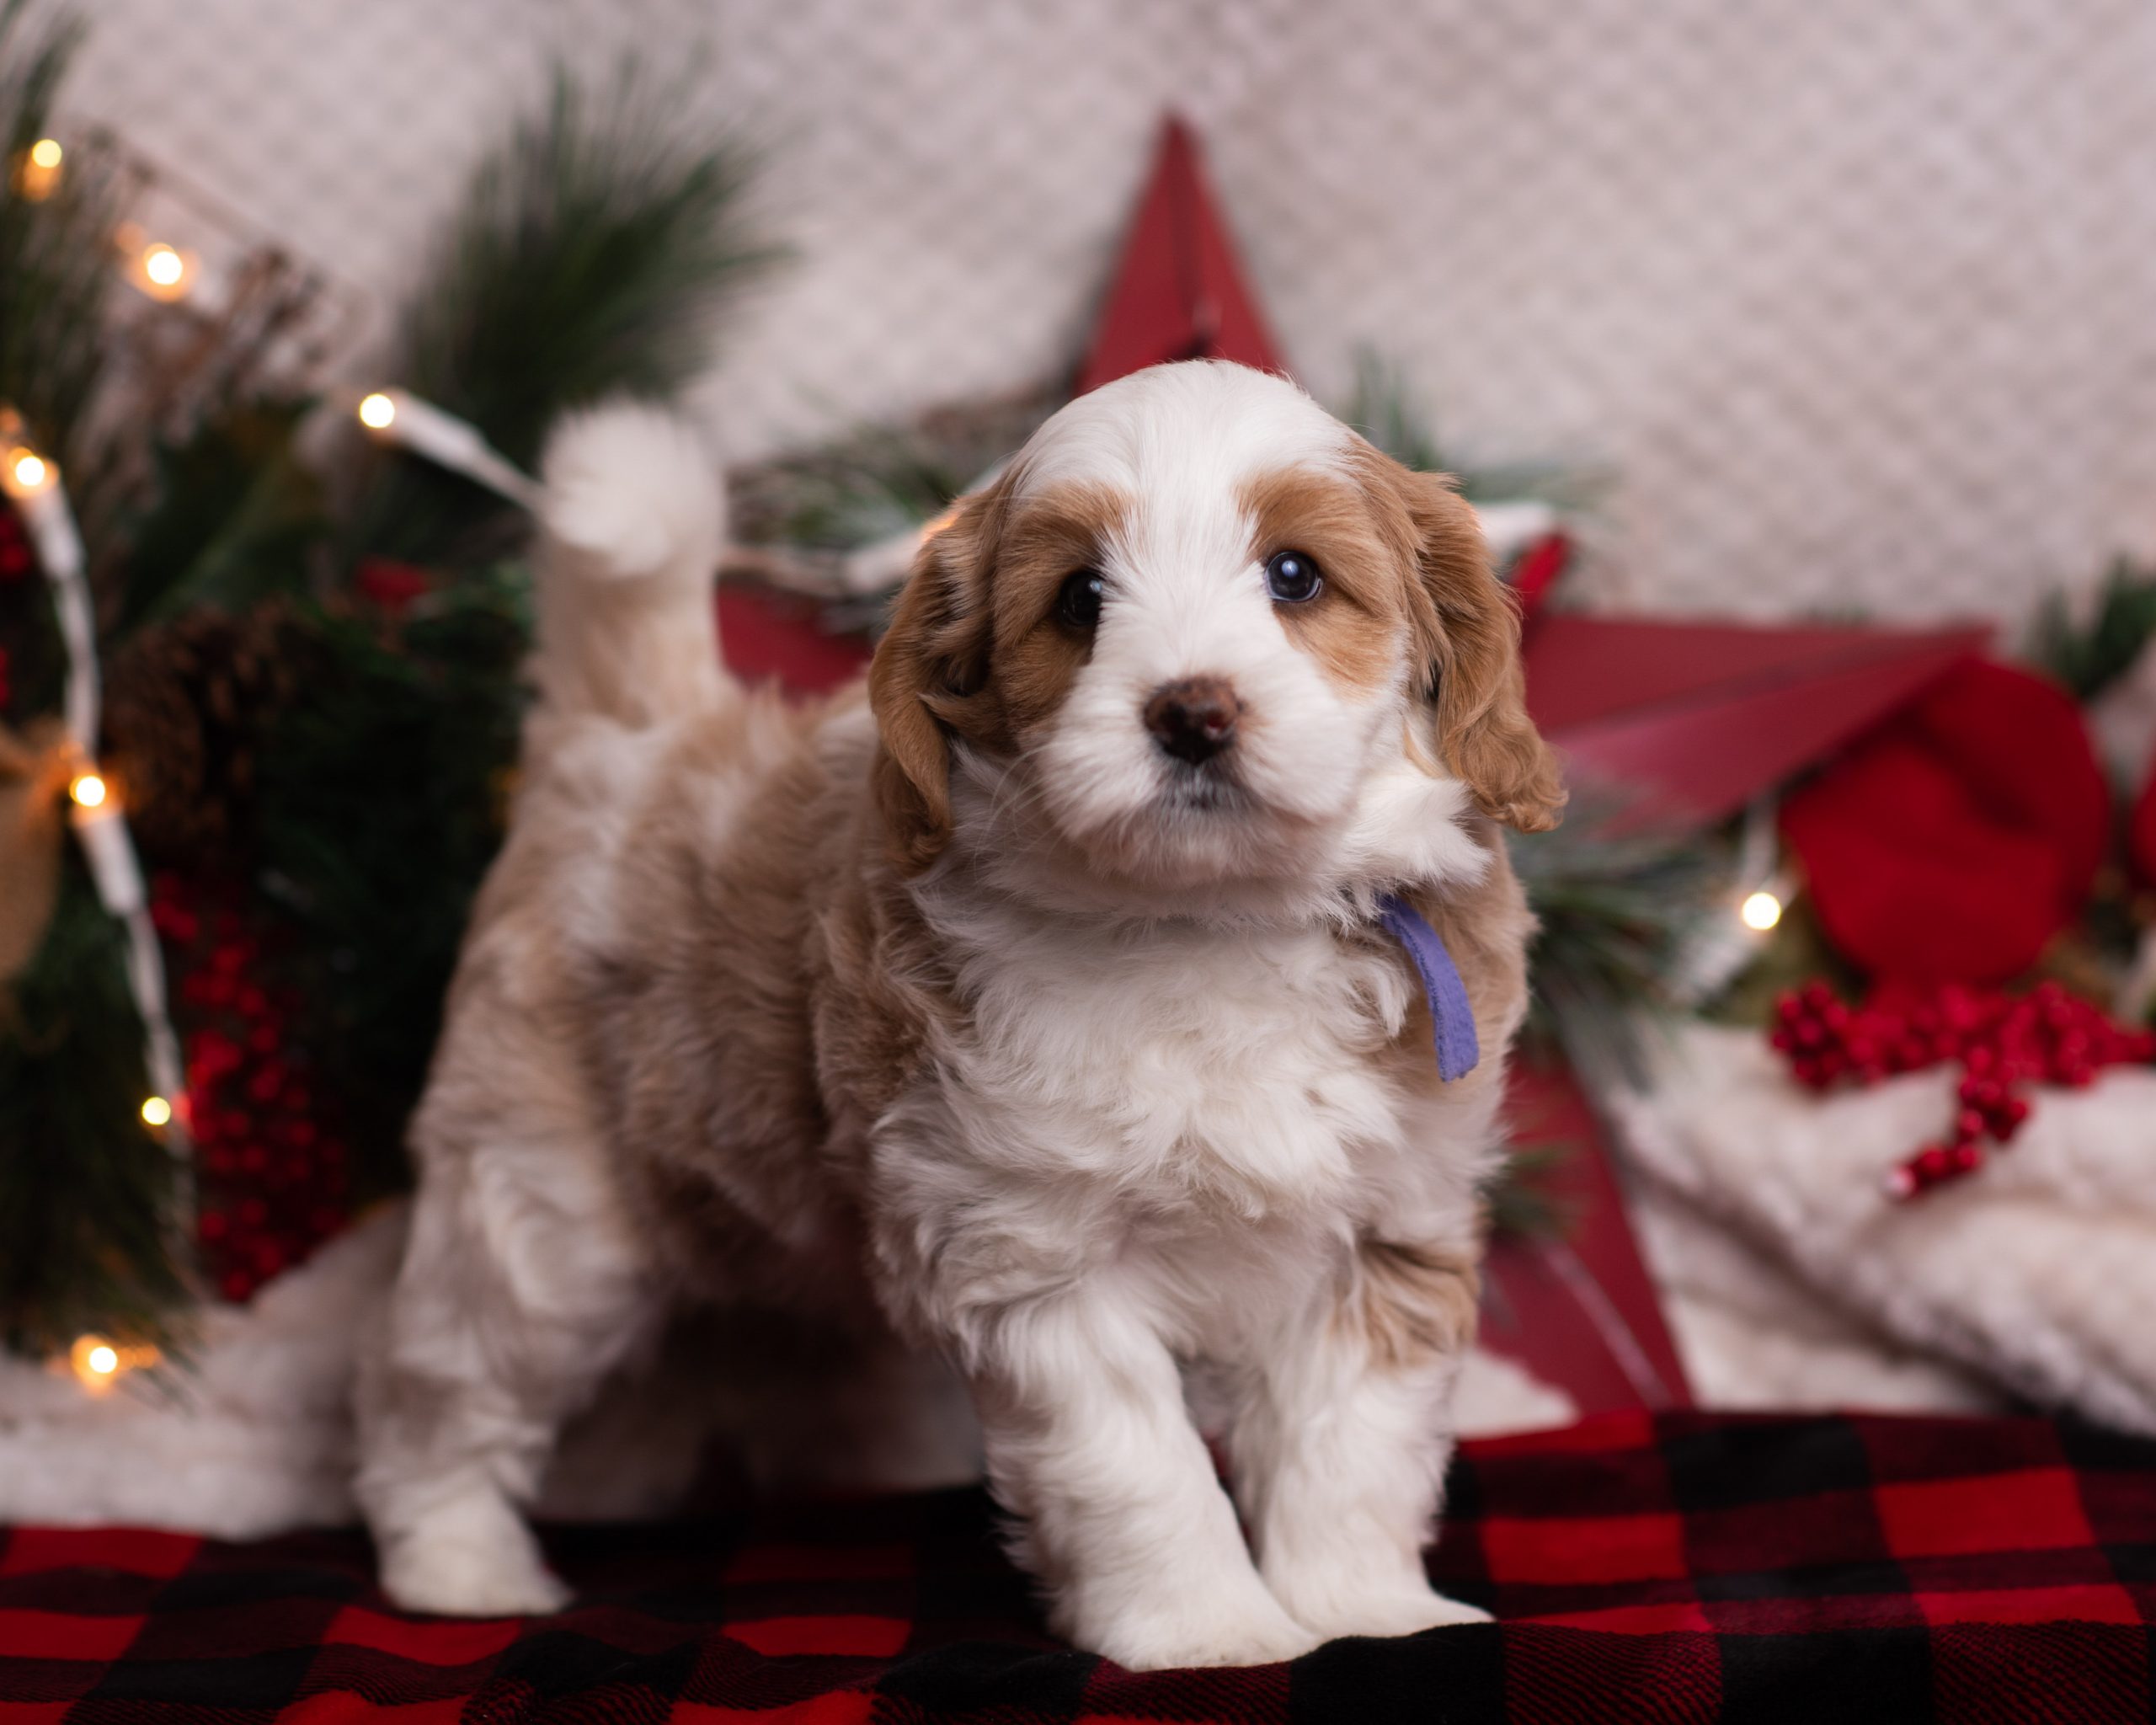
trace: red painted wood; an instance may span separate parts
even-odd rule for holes
[[[1075,388],[1080,394],[1149,365],[1195,357],[1224,358],[1269,371],[1284,370],[1256,302],[1244,284],[1241,265],[1205,181],[1195,136],[1180,119],[1165,122],[1153,168]]]
[[[1921,632],[1613,619],[1561,613],[1545,616],[1532,630],[1524,649],[1529,706],[1539,726],[1579,776],[1629,793],[1634,817],[1699,824],[1721,819],[1816,763],[1895,711],[1986,644],[1988,628],[1965,628]]]
[[[1600,1124],[1570,1070],[1516,1057],[1510,1076],[1509,1108],[1518,1145],[1555,1144],[1566,1152],[1545,1183],[1566,1219],[1560,1242],[1505,1241],[1493,1247],[1486,1268],[1482,1334],[1486,1344],[1566,1391],[1586,1414],[1639,1407],[1657,1408],[1691,1406],[1691,1391],[1628,1217]]]

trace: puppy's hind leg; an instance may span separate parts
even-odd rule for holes
[[[654,1322],[658,1302],[640,1275],[629,1230],[592,1146],[563,1138],[558,1119],[551,1132],[449,1145],[424,1114],[415,1136],[425,1169],[404,1263],[381,1333],[368,1343],[359,1383],[360,1466],[356,1489],[377,1545],[384,1592],[404,1608],[473,1616],[552,1611],[567,1601],[568,1592],[547,1570],[519,1508],[534,1497],[558,1429]]]

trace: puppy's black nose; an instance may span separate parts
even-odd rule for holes
[[[1143,712],[1145,725],[1160,748],[1172,756],[1192,764],[1201,763],[1231,747],[1242,708],[1228,681],[1214,676],[1181,679],[1162,686],[1152,696]]]

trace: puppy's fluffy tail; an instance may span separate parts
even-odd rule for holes
[[[607,717],[634,728],[654,725],[711,707],[731,688],[718,655],[712,586],[724,529],[724,502],[715,459],[686,420],[657,407],[623,401],[570,414],[551,434],[542,466],[536,648],[532,665],[544,711]]]

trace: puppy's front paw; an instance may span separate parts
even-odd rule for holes
[[[1286,1661],[1314,1649],[1322,1639],[1294,1621],[1262,1588],[1223,1589],[1229,1598],[1126,1601],[1113,1609],[1058,1612],[1059,1627],[1076,1646],[1097,1653],[1133,1672],[1195,1667],[1249,1666]]]
[[[1421,1582],[1401,1582],[1379,1587],[1330,1590],[1321,1598],[1293,1599],[1297,1616],[1325,1642],[1348,1635],[1390,1638],[1435,1628],[1492,1621],[1488,1612],[1439,1594]]]
[[[408,1531],[385,1542],[381,1553],[381,1583],[385,1594],[404,1610],[457,1616],[487,1617],[547,1615],[563,1609],[573,1597],[570,1590],[547,1569],[531,1532],[510,1506],[467,1502],[446,1505]]]

